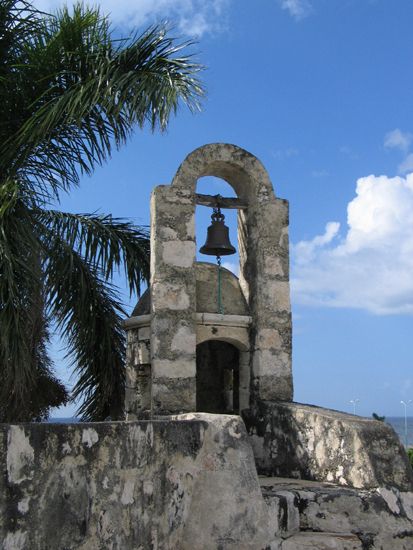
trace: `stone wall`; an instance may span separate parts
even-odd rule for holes
[[[0,433],[0,458],[2,475],[0,483],[0,545],[3,550],[122,550],[135,549],[190,550],[264,548],[268,542],[268,511],[261,494],[252,453],[243,424],[238,417],[218,415],[196,415],[173,420],[79,424],[36,424],[2,425]]]
[[[148,319],[145,324],[141,323],[140,325],[131,327],[126,330],[127,339],[126,358],[125,381],[125,414],[127,420],[133,420],[148,417],[151,409],[151,370],[150,347],[150,315],[145,315]]]
[[[259,474],[330,482],[341,485],[359,488],[394,487],[404,491],[413,491],[413,475],[404,450],[395,432],[388,424],[331,410],[295,403],[276,403],[262,402],[256,410],[247,412],[244,419],[249,431]]]
[[[151,359],[152,373],[151,404],[155,415],[194,411],[196,404],[196,318],[195,217],[197,180],[204,176],[216,176],[230,183],[243,205],[238,217],[238,235],[240,266],[240,286],[252,320],[250,334],[250,395],[253,402],[260,399],[291,401],[293,392],[291,365],[291,314],[289,290],[288,202],[276,197],[268,174],[259,160],[245,150],[230,144],[216,143],[200,147],[187,156],[179,168],[170,186],[158,186],[153,190],[151,202]]]

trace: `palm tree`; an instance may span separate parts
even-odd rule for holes
[[[71,397],[84,400],[78,412],[85,419],[119,418],[122,410],[125,339],[121,324],[122,309],[116,290],[111,283],[114,272],[123,267],[128,278],[130,291],[139,293],[140,284],[148,278],[149,241],[146,229],[107,215],[66,213],[56,209],[60,194],[78,185],[81,174],[89,174],[109,157],[112,149],[122,145],[136,126],[163,130],[181,102],[194,112],[204,91],[196,76],[201,69],[185,51],[191,43],[177,43],[163,27],[155,26],[128,39],[113,39],[107,19],[96,10],[76,5],[71,11],[64,9],[55,15],[41,13],[25,0],[3,0],[0,4],[0,385],[0,421],[22,421],[46,417],[50,407],[66,402],[68,397],[65,387],[55,378],[47,349],[50,325],[59,329],[67,344],[67,350],[78,378]]]

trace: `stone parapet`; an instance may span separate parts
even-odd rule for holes
[[[394,487],[404,491],[413,491],[413,473],[409,465],[406,454],[392,427],[385,423],[323,408],[295,403],[279,403],[261,402],[257,408],[245,412],[244,419],[250,436],[259,473],[278,476],[331,482],[341,485],[361,488]]]
[[[238,416],[199,414],[192,416],[152,421],[75,424],[39,424],[0,425],[0,466],[3,474],[0,478],[0,547],[5,550],[51,550],[122,549],[205,550],[250,548],[258,550],[266,547],[269,542],[268,510],[262,497],[251,449],[244,425]]]

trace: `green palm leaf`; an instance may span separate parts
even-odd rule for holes
[[[129,284],[130,292],[140,294],[141,283],[149,279],[149,234],[147,228],[139,227],[125,220],[113,218],[109,215],[75,214],[55,210],[35,209],[36,220],[48,228],[39,228],[39,231],[45,231],[46,239],[57,238],[78,252],[91,265],[94,270],[99,271],[106,280],[110,280],[118,270],[123,267]]]
[[[44,309],[44,296],[43,275],[41,265],[42,245],[34,230],[35,226],[33,214],[21,199],[16,182],[9,182],[0,188],[0,277],[0,373],[2,380],[0,388],[0,418],[4,421],[26,421],[46,417],[50,407],[64,404],[68,398],[67,393],[63,385],[54,377],[46,346],[49,338],[48,331],[48,322]]]
[[[124,370],[125,338],[121,318],[124,313],[114,289],[100,277],[96,268],[86,261],[68,245],[56,238],[49,250],[50,256],[45,270],[46,282],[49,294],[49,308],[68,345],[68,353],[78,377],[73,393],[73,400],[81,398],[83,402],[78,411],[85,420],[103,420],[109,416],[114,419],[122,417],[125,375]]]
[[[71,15],[66,7],[55,17],[43,18],[36,32],[24,37],[22,46],[11,63],[6,64],[6,84],[0,97],[15,102],[6,109],[10,117],[3,122],[7,133],[1,137],[0,157],[12,173],[21,172],[27,180],[43,187],[47,184],[56,196],[59,189],[66,189],[79,182],[79,173],[90,173],[110,155],[113,144],[118,147],[124,142],[136,125],[141,127],[148,123],[153,130],[166,128],[171,113],[176,113],[180,101],[193,110],[198,109],[203,90],[196,76],[201,67],[182,52],[192,43],[178,43],[167,36],[164,28],[155,26],[138,36],[114,42],[110,36],[108,21],[95,10],[76,5]]]

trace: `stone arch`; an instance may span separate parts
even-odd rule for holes
[[[195,264],[196,251],[195,230],[196,185],[199,178],[205,176],[220,177],[229,183],[245,205],[238,213],[238,247],[240,259],[240,286],[246,300],[251,318],[250,339],[250,400],[292,400],[291,349],[291,318],[289,290],[288,222],[288,201],[276,198],[267,171],[256,157],[235,145],[216,143],[201,146],[186,157],[169,186],[159,186],[153,190],[151,206],[151,300],[152,394],[155,412],[195,411],[196,346],[196,287]]]
[[[207,176],[219,177],[227,182],[234,190],[238,197],[248,202],[254,202],[263,196],[275,196],[273,187],[267,172],[260,160],[249,152],[235,145],[221,143],[205,144],[196,149],[187,156],[178,169],[172,181],[172,186],[185,189],[195,195],[197,180],[202,177]]]
[[[217,335],[209,333],[208,335],[203,335],[197,339],[197,345],[198,345],[206,341],[212,341],[216,340],[225,342],[235,347],[241,352],[248,352],[249,346],[246,341],[246,337],[241,337],[226,336],[219,333]],[[247,332],[245,328],[245,332]]]

